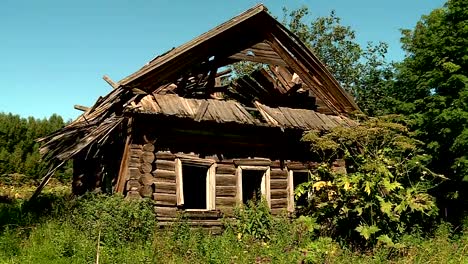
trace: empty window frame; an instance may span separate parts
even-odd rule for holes
[[[191,163],[186,163],[176,158],[176,185],[177,205],[183,209],[192,210],[215,210],[215,164],[210,165]]]
[[[297,206],[305,206],[307,205],[310,198],[311,193],[307,193],[298,198],[298,200],[295,199],[295,191],[298,185],[309,181],[309,170],[289,170],[288,175],[288,212],[289,210],[291,212],[295,210]]]
[[[270,207],[270,166],[241,166],[243,165],[237,167],[237,198],[239,203],[247,204],[249,200],[261,198],[262,195],[266,200]]]

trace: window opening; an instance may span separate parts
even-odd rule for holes
[[[265,171],[257,170],[243,170],[242,173],[242,202],[245,204],[252,200],[255,202],[261,200],[262,190],[261,185],[262,187],[262,178],[265,173]]]
[[[183,209],[207,209],[207,183],[208,167],[204,166],[199,166],[182,164],[182,172],[183,190],[184,202]]]
[[[293,172],[293,179],[292,177],[293,183],[293,190],[294,194],[297,187],[298,186],[303,183],[308,182],[309,178],[309,172]],[[309,197],[309,193],[304,193],[302,196],[298,197],[297,201],[295,198],[295,202],[296,206],[301,207],[307,206],[308,204]]]

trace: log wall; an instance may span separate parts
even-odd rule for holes
[[[149,198],[154,200],[154,207],[159,225],[163,226],[172,224],[182,213],[190,225],[201,226],[216,231],[222,227],[221,218],[232,216],[233,210],[239,202],[237,168],[240,166],[270,168],[270,205],[272,214],[277,215],[285,213],[291,213],[291,193],[289,181],[290,174],[288,170],[298,170],[303,171],[316,167],[317,163],[292,162],[273,160],[266,158],[248,158],[244,157],[224,159],[219,159],[223,155],[207,156],[190,153],[190,154],[178,152],[172,153],[165,145],[164,149],[159,149],[155,139],[151,141],[145,137],[141,140],[137,140],[129,145],[127,176],[124,193],[127,198]],[[216,166],[215,173],[215,210],[183,210],[177,204],[177,184],[176,159],[180,159],[182,163],[191,164],[198,164],[206,166],[215,162]],[[335,162],[335,169],[343,170],[344,162]]]

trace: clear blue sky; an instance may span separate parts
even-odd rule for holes
[[[216,0],[181,1],[177,0],[142,1],[132,0],[81,0],[75,1],[53,0],[2,0],[0,4],[0,112],[10,112],[24,116],[47,117],[54,113],[58,113],[66,119],[77,117],[81,112],[73,109],[74,104],[91,106],[97,98],[110,91],[110,86],[102,80],[102,76],[107,73],[115,82],[134,72],[155,56],[183,43],[240,13],[259,2],[255,0],[222,1]],[[389,56],[392,60],[401,60],[404,55],[400,48],[400,28],[413,28],[421,16],[442,5],[446,1],[438,0],[394,0],[390,1],[368,0],[304,0],[282,1],[267,0],[263,2],[275,16],[282,17],[282,6],[292,9],[305,5],[309,7],[313,16],[324,16],[334,9],[344,25],[349,25],[356,31],[358,41],[364,45],[369,41],[384,41],[390,45]]]

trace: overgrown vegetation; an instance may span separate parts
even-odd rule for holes
[[[69,192],[63,192],[62,188],[57,192],[49,188],[33,205],[21,199],[0,206],[0,263],[95,263],[99,256],[99,263],[346,263],[429,262],[441,262],[462,263],[467,260],[468,230],[459,229],[455,231],[450,225],[442,224],[433,235],[425,236],[417,229],[399,240],[400,247],[390,247],[385,244],[379,244],[375,247],[366,251],[357,251],[327,236],[319,236],[313,223],[307,218],[292,220],[288,218],[272,218],[262,205],[256,206],[252,204],[240,213],[244,215],[235,226],[229,225],[224,233],[214,236],[202,230],[190,228],[183,220],[166,229],[156,229],[152,207],[150,203],[143,201],[128,201],[119,196],[89,195],[72,200]],[[262,226],[269,226],[267,231]],[[244,226],[252,226],[245,230]]]
[[[350,128],[338,127],[321,135],[311,131],[303,136],[303,141],[308,142],[311,150],[322,162],[312,176],[312,180],[299,186],[296,191],[297,196],[312,192],[309,206],[303,209],[302,213],[314,217],[321,224],[320,233],[349,242],[355,241],[359,245],[374,245],[378,241],[391,246],[395,245],[394,240],[416,228],[423,228],[427,231],[433,225],[438,212],[434,197],[427,192],[446,179],[444,176],[435,174],[427,168],[428,156],[422,151],[423,143],[413,139],[405,126],[389,121],[390,117],[363,119],[358,126]],[[332,167],[332,162],[338,158],[342,158],[346,161],[347,173],[335,172]]]

